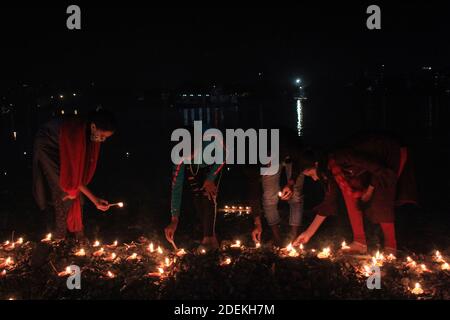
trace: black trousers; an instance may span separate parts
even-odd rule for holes
[[[194,208],[201,221],[203,229],[203,237],[211,237],[215,235],[215,206],[213,201],[208,199],[206,192],[202,190],[203,184],[205,180],[208,173],[208,168],[198,168],[198,165],[192,164],[194,165],[186,165],[186,174],[192,197]]]

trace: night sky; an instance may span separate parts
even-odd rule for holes
[[[322,81],[339,84],[354,80],[362,72],[374,70],[381,64],[400,73],[430,65],[436,68],[447,67],[450,48],[448,37],[449,23],[447,7],[433,3],[382,5],[382,31],[369,31],[365,25],[367,4],[331,4],[326,3],[273,8],[261,6],[212,7],[174,6],[170,8],[142,7],[128,3],[129,7],[113,7],[106,3],[101,7],[82,5],[82,31],[70,31],[66,29],[66,4],[56,7],[25,6],[20,8],[1,8],[0,13],[0,28],[2,42],[1,83],[11,85],[18,81],[38,82],[44,80],[57,83],[70,81],[74,82],[95,81],[108,87],[149,87],[168,88],[191,85],[203,86],[215,83],[245,85],[255,80],[260,72],[273,83],[288,86],[300,74],[307,83]]]

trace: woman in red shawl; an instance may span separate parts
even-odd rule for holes
[[[99,110],[91,114],[87,119],[77,118],[56,119],[47,123],[39,129],[35,139],[33,159],[33,194],[40,209],[45,210],[50,202],[55,214],[55,226],[54,239],[64,239],[68,231],[78,236],[83,236],[81,194],[85,195],[100,210],[105,211],[109,209],[109,203],[105,200],[96,197],[87,187],[93,176],[95,171],[101,143],[113,135],[116,127],[116,122],[113,114],[105,110]]]
[[[339,193],[343,196],[353,233],[353,241],[346,252],[367,254],[367,246],[363,223],[363,213],[367,216],[371,222],[380,225],[384,235],[384,241],[385,253],[396,253],[397,247],[395,232],[395,218],[394,213],[395,205],[401,205],[407,203],[416,203],[416,193],[414,176],[411,165],[410,156],[406,147],[402,147],[397,141],[386,137],[378,136],[371,136],[354,141],[347,147],[328,154],[325,160],[321,161],[311,152],[305,152],[301,158],[304,175],[323,182],[325,189],[325,197],[322,203],[315,208],[316,217],[307,230],[296,239],[294,245],[307,242],[315,233],[327,216],[336,215],[337,211]]]

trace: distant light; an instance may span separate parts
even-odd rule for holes
[[[76,93],[73,93],[73,96],[76,96]]]
[[[61,110],[61,113],[63,116],[65,112],[63,111],[65,110]]]
[[[49,98],[54,99],[54,96],[53,95]]]
[[[17,132],[15,131],[14,130],[13,135],[14,140],[17,140]]]
[[[300,84],[301,83],[301,79],[297,78],[296,80],[296,84]]]
[[[4,175],[5,176],[7,176],[7,172],[5,170]]]
[[[191,94],[189,95],[192,97],[195,95]]]
[[[181,96],[185,97],[188,95],[184,94]]]
[[[40,105],[38,103],[37,108],[40,108]]]
[[[206,93],[206,97],[209,97],[211,95],[207,94]]]
[[[302,107],[301,99],[297,99],[297,130],[298,136],[302,136],[303,134],[303,105]]]
[[[129,152],[126,152],[126,156],[127,158],[131,155],[130,154]]]
[[[78,112],[75,108],[74,113],[76,116],[78,113]]]
[[[27,152],[23,152],[24,155],[27,155]]]
[[[62,94],[58,96],[62,99],[64,98],[64,95],[63,96]]]
[[[203,95],[199,94],[198,93],[198,97],[201,97]]]

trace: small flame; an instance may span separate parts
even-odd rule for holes
[[[161,247],[159,245],[157,249],[158,254],[163,254],[163,251]]]
[[[346,241],[343,241],[341,245],[341,249],[343,250],[347,250],[351,248],[346,244]]]
[[[98,240],[94,242],[93,247],[99,247],[100,246],[100,242]]]
[[[124,208],[124,203],[123,202],[119,202],[118,205],[118,207],[122,208],[123,206]]]
[[[255,246],[256,248],[260,248],[261,247],[261,243],[259,242],[257,242]]]
[[[160,267],[159,266],[158,271],[162,276],[164,273],[164,269]]]
[[[23,244],[24,240],[22,237],[20,238],[16,241],[16,244]]]
[[[111,278],[115,278],[115,274],[110,271],[108,271],[107,274],[108,277]]]
[[[52,237],[52,234],[50,233],[48,233],[45,238],[40,241],[43,242],[47,242],[51,241]]]
[[[97,251],[92,254],[97,257],[98,256],[100,256],[104,254],[104,249],[103,247],[101,248]]]
[[[168,268],[169,267],[171,263],[170,264],[170,260],[167,256],[165,259],[165,264]]]
[[[232,260],[230,259],[232,258],[227,257],[221,264],[222,266],[226,265],[230,265]]]
[[[81,249],[74,254],[77,256],[85,256],[86,254],[84,249],[83,248]]]
[[[234,245],[233,243],[231,246],[233,248],[240,248],[241,246],[241,242],[240,240],[236,240]]]
[[[186,252],[183,248],[179,250],[176,254],[179,258],[180,257],[186,254]]]
[[[450,268],[449,264],[445,262],[445,263],[441,265],[441,269],[444,270],[450,270]]]
[[[148,249],[152,254],[154,251],[154,244],[152,243],[150,243]]]
[[[278,193],[279,198],[280,196],[281,198],[283,194],[280,190]]]
[[[331,251],[329,247],[326,247],[328,248],[324,248],[321,252],[318,252],[320,253],[316,256],[320,259],[328,258],[329,257],[331,253],[330,253]]]
[[[423,294],[424,291],[423,290],[420,284],[421,283],[416,283],[415,286],[415,288],[411,290],[412,293],[418,295]]]

